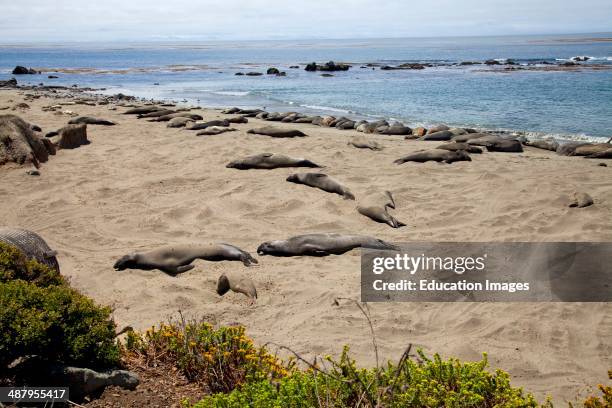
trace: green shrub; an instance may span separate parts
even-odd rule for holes
[[[129,332],[126,342],[126,351],[141,359],[149,366],[168,365],[181,371],[188,380],[202,384],[208,392],[228,392],[247,381],[272,380],[286,376],[292,365],[285,366],[276,357],[271,355],[263,348],[256,348],[251,339],[246,336],[244,327],[223,327],[216,329],[206,322],[183,322],[170,324],[162,324],[157,330],[154,326],[144,334]]]
[[[480,362],[461,362],[455,359],[443,360],[436,354],[431,360],[420,353],[421,362],[405,358],[398,367],[389,362],[385,368],[362,369],[357,367],[345,348],[339,360],[335,361],[330,357],[326,358],[331,367],[327,370],[309,369],[304,371],[292,370],[275,383],[264,380],[246,383],[230,393],[219,393],[205,398],[194,406],[198,408],[213,407],[221,408],[248,407],[258,408],[305,407],[395,407],[399,408],[444,407],[483,407],[509,408],[538,407],[537,403],[530,394],[523,394],[522,389],[511,387],[508,374],[500,370],[491,373],[486,370],[487,364],[486,354]]]
[[[99,307],[90,299],[65,285],[60,286],[38,287],[21,279],[0,284],[0,371],[17,358],[29,355],[37,355],[43,358],[68,364],[93,368],[118,365],[119,359],[119,348],[115,341],[115,323],[110,319],[111,310],[106,307]]]
[[[7,282],[18,279],[30,282],[38,286],[44,287],[52,285],[61,285],[66,283],[62,277],[56,270],[45,265],[41,264],[34,260],[28,260],[20,250],[13,246],[0,241],[0,282]]]

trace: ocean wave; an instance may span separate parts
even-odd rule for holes
[[[347,114],[352,113],[350,110],[341,109],[337,108],[329,107],[325,106],[313,105],[301,104],[303,105],[299,105],[299,106],[310,109],[334,112],[343,113]]]
[[[251,92],[249,91],[211,91],[212,94],[228,96],[247,96],[251,94]]]

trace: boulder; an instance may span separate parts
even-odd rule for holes
[[[273,67],[267,69],[266,74],[271,75],[276,75],[280,74],[280,72],[277,68]]]
[[[8,88],[16,87],[17,85],[17,80],[14,78],[12,78],[12,79],[4,81],[0,81],[0,87],[10,87]]]
[[[82,145],[85,145],[90,143],[87,137],[87,124],[69,124],[58,131],[59,135],[57,147],[61,149],[71,149],[76,148]]]
[[[19,117],[15,115],[0,115],[0,165],[11,162],[20,165],[33,165],[38,168],[40,163],[47,162],[49,154],[53,154],[48,145],[41,137],[32,130],[29,124]]]
[[[260,72],[248,72],[244,75],[249,76],[259,76],[264,75]]]
[[[21,75],[32,74],[36,74],[39,73],[35,70],[31,68],[28,69],[28,68],[21,66],[17,66],[13,69],[12,74],[15,75]]]
[[[314,62],[306,65],[305,70],[308,71],[346,71],[350,69],[350,65],[346,64],[337,64],[332,61],[327,62],[327,63],[320,65]]]

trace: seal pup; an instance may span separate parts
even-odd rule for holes
[[[423,163],[429,161],[452,163],[456,161],[471,161],[471,159],[467,152],[463,150],[451,151],[440,149],[435,149],[431,150],[416,152],[401,158],[394,161],[397,164],[402,164],[409,161]]]
[[[385,250],[400,250],[397,246],[369,236],[359,235],[348,235],[333,233],[316,233],[296,236],[285,240],[266,241],[258,246],[257,253],[260,255],[269,255],[282,257],[299,256],[316,256],[341,255],[353,249],[361,247]]]
[[[309,186],[321,189],[327,192],[339,194],[346,199],[355,200],[355,196],[344,186],[332,178],[322,173],[296,173],[287,177],[286,181]]]
[[[308,167],[313,168],[322,167],[311,161],[303,158],[294,158],[280,154],[268,153],[263,153],[257,155],[249,156],[241,159],[235,160],[226,165],[227,168],[234,168],[242,170],[253,169],[270,169],[290,167]]]
[[[245,295],[251,299],[251,304],[254,303],[257,298],[257,293],[256,288],[252,280],[245,277],[233,275],[229,277],[225,274],[223,274],[218,278],[216,291],[218,295],[223,296],[230,290],[236,293],[241,293]]]
[[[379,151],[383,149],[383,148],[380,144],[373,140],[369,140],[362,136],[355,136],[346,144],[358,148],[369,149],[375,151]]]
[[[373,194],[367,197],[362,201],[361,201],[357,207],[357,211],[361,214],[377,222],[384,223],[394,228],[399,228],[407,225],[395,219],[391,214],[388,213],[388,208],[395,209],[395,202],[391,192],[386,190],[384,193]]]
[[[191,264],[194,260],[199,259],[216,262],[225,260],[232,261],[241,261],[246,266],[250,266],[259,262],[248,253],[235,246],[228,244],[209,244],[196,246],[180,245],[163,247],[144,253],[132,253],[124,256],[115,262],[114,269],[119,271],[127,269],[132,269],[151,270],[158,269],[172,276],[185,272],[195,267]]]
[[[288,129],[278,128],[271,126],[264,127],[251,129],[246,132],[249,134],[255,134],[262,135],[279,138],[303,137],[307,135],[298,130],[294,129]]]
[[[70,120],[68,123],[71,124],[81,124],[96,125],[113,126],[117,124],[113,122],[105,119],[96,118],[92,117],[82,116]]]

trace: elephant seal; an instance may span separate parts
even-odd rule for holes
[[[585,158],[592,159],[611,159],[612,157],[612,146],[606,150],[604,150],[585,156]],[[605,163],[600,163],[600,165],[605,165]]]
[[[547,139],[545,140],[533,140],[535,141],[527,140],[525,143],[526,146],[528,146],[540,149],[552,151],[557,151],[558,147],[559,149],[559,144],[556,140],[552,139]]]
[[[391,192],[386,191],[382,194],[376,194],[366,197],[357,207],[357,211],[361,214],[372,219],[372,220],[389,225],[393,228],[399,228],[406,225],[396,219],[388,213],[388,208],[395,209],[395,202]]]
[[[257,128],[248,130],[247,133],[252,134],[264,135],[272,137],[280,138],[301,137],[307,136],[303,132],[293,129],[288,129],[278,128],[271,126],[267,126],[265,127]]]
[[[495,143],[502,140],[506,140],[508,139],[504,139],[499,136],[495,135],[489,135],[491,134],[487,135],[476,138],[471,139],[466,142],[467,143],[471,145],[486,147]]]
[[[402,164],[409,161],[423,163],[429,161],[452,163],[456,161],[471,161],[471,159],[467,152],[463,150],[453,151],[438,149],[431,150],[416,152],[401,158],[394,161],[397,164]]]
[[[604,152],[610,149],[612,149],[612,145],[608,143],[594,143],[592,144],[588,144],[576,147],[574,150],[573,155],[580,156],[589,156]]]
[[[227,168],[233,168],[241,170],[254,169],[270,169],[290,167],[309,167],[311,168],[322,167],[311,161],[303,158],[294,158],[280,154],[268,153],[263,153],[257,155],[249,156],[241,159],[235,160],[226,165]]]
[[[317,233],[297,236],[284,240],[267,241],[258,246],[257,253],[260,255],[269,255],[282,257],[299,256],[316,256],[341,255],[353,249],[361,247],[385,250],[400,250],[397,246],[372,237],[360,235],[348,235],[333,233]]]
[[[457,135],[451,137],[451,141],[461,143],[465,143],[471,140],[472,140],[487,136],[491,136],[491,134],[483,133],[469,133],[465,134]]]
[[[225,274],[223,274],[218,278],[216,291],[218,295],[223,296],[230,290],[236,293],[241,293],[245,295],[250,298],[253,303],[257,297],[257,293],[256,288],[252,280],[245,277],[237,276],[231,276],[229,277]]]
[[[167,109],[161,109],[163,110],[159,110],[153,111],[148,113],[138,114],[137,118],[139,119],[146,118],[153,118],[171,114],[176,112],[178,111]]]
[[[479,154],[483,152],[481,148],[464,143],[450,142],[436,147],[436,149],[442,149],[452,151],[456,151],[463,150],[468,152],[469,153],[474,153]]]
[[[197,259],[201,259],[209,261],[221,261],[226,260],[243,262],[246,267],[258,263],[250,254],[230,244],[210,244],[195,246],[180,245],[163,247],[144,253],[132,253],[124,256],[115,262],[114,269],[119,271],[127,269],[136,269],[149,270],[158,269],[172,276],[188,271],[195,266],[190,264]]]
[[[246,117],[242,116],[234,116],[236,117],[232,117],[225,119],[230,123],[234,123],[239,124],[244,123],[248,123],[248,119]]]
[[[157,106],[146,106],[144,107],[138,107],[129,109],[126,111],[122,114],[129,115],[146,114],[162,110],[164,109]]]
[[[587,207],[593,204],[594,202],[591,196],[586,193],[582,192],[575,192],[568,206],[571,207],[582,208]]]
[[[456,136],[452,131],[448,130],[441,130],[441,131],[430,133],[432,132],[429,132],[419,140],[430,141],[446,141],[451,140],[452,136]]]
[[[487,150],[490,152],[507,152],[518,153],[523,152],[522,144],[519,140],[511,139],[501,139],[494,141],[486,145]]]
[[[167,114],[169,115],[164,115],[148,120],[151,122],[158,122],[169,121],[174,118],[181,117],[185,117],[189,118],[194,121],[203,119],[201,115],[189,113],[190,112],[176,112],[178,113]]]
[[[230,122],[228,120],[224,119],[222,120],[214,120],[205,122],[195,123],[192,125],[188,127],[186,127],[186,129],[191,130],[200,130],[205,129],[209,127],[218,126],[228,127]]]
[[[176,117],[168,121],[167,127],[170,128],[177,128],[184,127],[194,120],[188,117]]]
[[[211,127],[207,127],[207,128],[196,133],[196,136],[213,135],[218,135],[223,133],[228,132],[236,131],[238,129],[226,127],[213,126]]]
[[[117,124],[113,122],[108,120],[98,118],[83,116],[69,120],[71,121],[67,122],[70,124],[81,124],[96,125],[113,126]]]
[[[413,130],[409,127],[398,123],[399,124],[394,124],[385,128],[379,128],[380,130],[377,129],[376,131],[381,134],[388,135],[411,135]]]
[[[303,184],[312,187],[318,188],[327,192],[339,194],[346,199],[355,200],[355,196],[344,186],[332,178],[322,173],[296,173],[287,177],[286,181],[292,182],[298,184]]]
[[[356,136],[351,139],[347,144],[353,146],[357,148],[370,149],[370,150],[379,151],[383,149],[381,145],[375,141],[369,140],[362,136]]]

